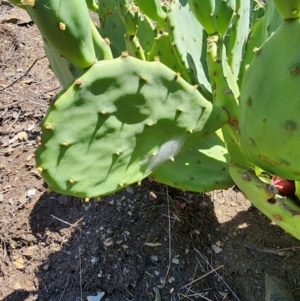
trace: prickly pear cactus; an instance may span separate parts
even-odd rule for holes
[[[227,53],[228,57],[228,62],[231,67],[234,76],[237,81],[239,76],[240,69],[244,55],[245,51],[246,44],[249,34],[249,30],[251,23],[250,24],[253,1],[249,0],[237,0],[237,12],[234,16],[232,21],[233,25],[231,28],[229,36],[228,49]]]
[[[180,1],[176,0],[171,2],[169,6],[167,6],[168,12],[168,17],[166,21],[166,25],[170,38],[170,42],[174,53],[178,61],[178,68],[182,70],[182,75],[186,80],[192,84],[198,85],[198,89],[206,99],[211,99],[211,89],[208,77],[208,73],[206,61],[206,40],[207,36],[203,28],[193,15],[187,2],[188,1]],[[181,25],[178,26],[178,21]]]
[[[286,230],[300,239],[299,217],[300,205],[293,198],[280,195],[272,185],[261,180],[254,172],[261,168],[267,172],[295,182],[295,198],[300,196],[300,163],[298,154],[300,150],[299,103],[300,88],[299,81],[300,25],[299,21],[300,0],[267,0],[174,0],[170,1],[150,0],[107,0],[99,1],[89,0],[67,1],[45,0],[11,0],[14,4],[27,10],[43,36],[45,51],[53,71],[63,88],[48,111],[42,125],[42,138],[36,153],[36,161],[38,169],[50,188],[58,192],[83,197],[92,197],[111,193],[125,186],[150,176],[160,182],[186,190],[205,191],[227,187],[235,182],[254,205]],[[88,9],[99,14],[99,26],[91,21]]]
[[[157,60],[157,59],[165,65],[176,72],[179,72],[183,77],[183,71],[184,67],[178,63],[178,61],[171,44],[169,35],[166,31],[164,33],[158,36],[154,39],[154,42],[151,50],[148,54],[148,60],[151,61]]]
[[[151,175],[152,178],[161,183],[177,188],[190,191],[195,191],[204,192],[219,189],[225,189],[231,187],[233,183],[228,171],[230,160],[229,155],[221,136],[220,138],[217,134],[213,134],[194,146],[194,147],[181,152],[175,158],[175,160],[168,160],[155,169]]]
[[[121,54],[121,52],[126,50],[126,47],[124,37],[126,33],[126,27],[123,21],[117,8],[116,1],[114,0],[104,0],[99,3],[99,7],[98,14],[100,22],[100,28],[99,30],[101,35],[107,42],[110,46],[114,57],[119,57]]]
[[[30,16],[40,31],[44,39],[52,44],[62,56],[80,68],[87,68],[96,62],[96,57],[92,38],[92,34],[90,26],[90,18],[85,0],[80,0],[76,1],[76,6],[70,1],[64,1],[48,0],[45,4],[45,0],[34,0],[30,1],[23,1],[26,5],[27,10]]]
[[[287,1],[283,0],[273,0],[275,5],[276,5],[277,9],[281,15],[284,20],[288,20],[293,19],[300,17],[300,4],[299,0],[291,0]]]
[[[188,1],[192,11],[197,19],[202,25],[204,27],[208,34],[212,34],[219,33],[222,35],[224,35],[228,29],[233,16],[236,9],[236,0],[222,1],[224,0],[190,0]]]
[[[148,1],[140,0],[135,0],[135,1],[143,12],[150,18],[158,22],[164,22],[164,21],[167,16],[165,12],[163,11],[160,0],[146,0]]]
[[[265,12],[263,17],[264,21],[263,29],[263,41],[266,41],[280,26],[283,22],[283,20],[275,6],[273,1],[268,1],[267,5],[265,7]]]
[[[298,19],[291,21],[287,21],[263,44],[261,48],[256,50],[256,54],[244,76],[241,91],[239,125],[242,149],[251,162],[263,169],[273,174],[289,179],[300,180],[300,162],[299,158],[300,146],[299,142],[300,136],[299,117],[299,113],[300,108],[298,99],[300,94],[300,87],[299,83],[300,69],[299,61],[300,45],[299,41],[293,37],[300,36],[300,24]]]
[[[205,100],[195,87],[189,85],[177,74],[159,62],[145,62],[123,55],[121,58],[99,62],[95,64],[79,78],[70,87],[59,94],[56,101],[49,109],[42,126],[43,133],[41,143],[36,152],[36,163],[39,170],[51,189],[55,191],[82,197],[92,197],[107,194],[142,179],[167,160],[176,160],[176,155],[191,148],[197,144],[227,122],[227,115],[225,111]]]
[[[293,235],[300,240],[300,211],[299,202],[290,197],[283,197],[277,193],[275,186],[260,179],[255,173],[253,169],[244,168],[234,163],[232,163],[229,168],[230,175],[236,184],[243,192],[248,199],[262,212],[281,227],[285,230]]]
[[[129,34],[129,35],[134,36],[136,35],[141,18],[141,15],[139,7],[131,0],[117,0],[117,3],[116,3],[118,11],[123,22]]]
[[[65,88],[79,76],[83,73],[83,69],[79,68],[72,64],[66,59],[65,58],[60,56],[59,53],[51,43],[45,40],[43,42],[45,52],[49,61],[49,66],[50,68],[53,72],[63,88]]]

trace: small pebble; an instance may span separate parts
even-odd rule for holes
[[[131,186],[127,186],[129,187],[126,187],[126,192],[128,192],[128,193],[133,195],[134,193],[134,191],[132,187]]]
[[[158,257],[156,255],[152,255],[151,258],[152,260],[158,262]]]
[[[212,248],[216,254],[217,254],[223,251],[222,248],[221,248],[214,244],[213,246],[212,244]]]
[[[177,264],[179,264],[179,259],[177,258],[173,258],[172,261],[172,263]]]

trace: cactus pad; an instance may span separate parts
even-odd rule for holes
[[[164,20],[166,17],[166,15],[162,8],[160,0],[146,0],[148,1],[142,0],[137,0],[135,1],[143,12],[150,18],[158,22],[164,22]]]
[[[221,0],[188,0],[190,6],[192,11],[197,19],[205,29],[209,35],[217,33],[224,35],[226,32],[229,26],[236,8],[236,0],[231,0],[227,1]]]
[[[226,189],[234,184],[228,172],[230,158],[224,143],[220,137],[216,134],[212,134],[200,143],[196,144],[194,148],[184,150],[174,157],[174,161],[170,160],[165,162],[155,170],[151,175],[156,181],[178,188],[189,191],[205,192],[217,189]]]
[[[99,7],[98,14],[100,22],[100,26],[99,31],[101,35],[106,41],[110,45],[112,53],[113,53],[113,57],[119,57],[121,54],[121,52],[126,50],[126,46],[124,36],[127,32],[127,29],[124,23],[116,6],[116,0],[104,0],[99,2]]]
[[[300,1],[298,0],[288,0],[290,1],[282,0],[273,0],[274,3],[277,9],[284,20],[286,20],[298,18],[300,17]]]
[[[253,1],[247,0],[237,0],[237,12],[232,21],[232,28],[230,34],[227,54],[228,56],[228,61],[233,73],[234,77],[238,79],[240,68],[244,55],[245,48],[249,33],[250,24],[252,9]]]
[[[300,181],[300,162],[299,157],[300,147],[299,143],[300,135],[299,113],[300,107],[299,101],[300,89],[299,81],[300,71],[299,59],[300,47],[299,41],[295,37],[300,34],[300,25],[299,20],[295,20],[286,22],[263,44],[253,59],[248,69],[245,73],[242,85],[240,105],[240,126],[241,144],[243,151],[246,155],[254,164],[267,171],[287,179]]]
[[[148,53],[149,52],[150,52],[152,48],[153,42],[157,35],[155,28],[151,21],[147,16],[143,15],[141,18],[136,36],[138,38],[142,48],[145,52],[146,57]]]
[[[182,76],[185,80],[184,75],[184,73],[181,68],[182,66],[183,65],[178,62],[177,57],[174,52],[170,40],[169,35],[166,31],[164,33],[155,38],[154,41],[152,48],[148,55],[148,59],[149,61],[153,61],[157,59],[162,63],[174,71],[177,72],[181,73]],[[185,68],[184,64],[182,68]]]
[[[283,197],[278,194],[274,186],[262,181],[255,175],[254,171],[242,167],[236,164],[230,164],[229,171],[232,179],[245,195],[253,204],[257,208],[281,227],[298,239],[300,239],[300,210],[299,201],[296,201],[289,197]]]
[[[76,6],[72,1],[40,0],[34,0],[36,1],[27,1],[27,10],[30,16],[40,31],[44,39],[53,45],[60,54],[73,64],[80,68],[86,68],[92,65],[96,60],[90,24],[90,19],[88,9],[85,0],[80,0],[76,1]],[[29,5],[32,2],[33,6]]]
[[[152,170],[165,161],[180,153],[182,148],[190,148],[214,132],[228,121],[228,117],[225,111],[205,100],[195,87],[188,84],[177,74],[159,62],[144,62],[128,56],[123,52],[123,56],[117,59],[97,62],[70,86],[67,90],[63,90],[49,109],[42,125],[42,138],[41,143],[36,152],[36,163],[39,170],[51,189],[58,192],[81,197],[90,197],[108,194],[132,183],[139,181],[150,174]]]
[[[83,72],[83,69],[81,69],[75,66],[63,57],[60,56],[58,52],[53,46],[50,42],[43,40],[44,50],[48,59],[50,68],[55,75],[58,80],[63,88],[67,87],[70,83],[74,81],[76,77],[80,76]]]
[[[181,66],[180,68],[183,73],[183,77],[188,80],[191,84],[195,84],[199,85],[199,90],[207,99],[211,99],[211,89],[208,77],[208,71],[206,61],[206,42],[207,34],[201,25],[194,16],[190,9],[190,7],[186,1],[180,1],[176,0],[171,2],[168,8],[168,17],[166,23],[166,27],[170,37],[174,52],[177,57],[177,59]]]

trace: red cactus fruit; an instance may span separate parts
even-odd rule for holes
[[[272,180],[271,181],[272,183],[276,188],[279,193],[285,195],[293,195],[295,192],[295,183],[294,181],[285,179],[278,176],[273,176]]]

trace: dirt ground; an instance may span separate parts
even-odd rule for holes
[[[33,155],[40,132],[39,125],[47,108],[49,98],[59,91],[59,85],[48,66],[47,60],[44,56],[41,39],[36,28],[24,13],[2,2],[0,6],[0,299],[7,301],[21,301],[41,300],[62,301],[87,300],[88,296],[99,296],[95,300],[100,300],[101,292],[106,293],[101,300],[108,301],[222,300],[259,301],[265,299],[265,275],[269,274],[283,281],[296,300],[300,300],[300,242],[283,231],[252,206],[235,187],[225,191],[216,191],[204,194],[187,193],[145,179],[140,186],[134,185],[110,196],[86,202],[80,199],[47,192],[45,184],[35,169]]]

